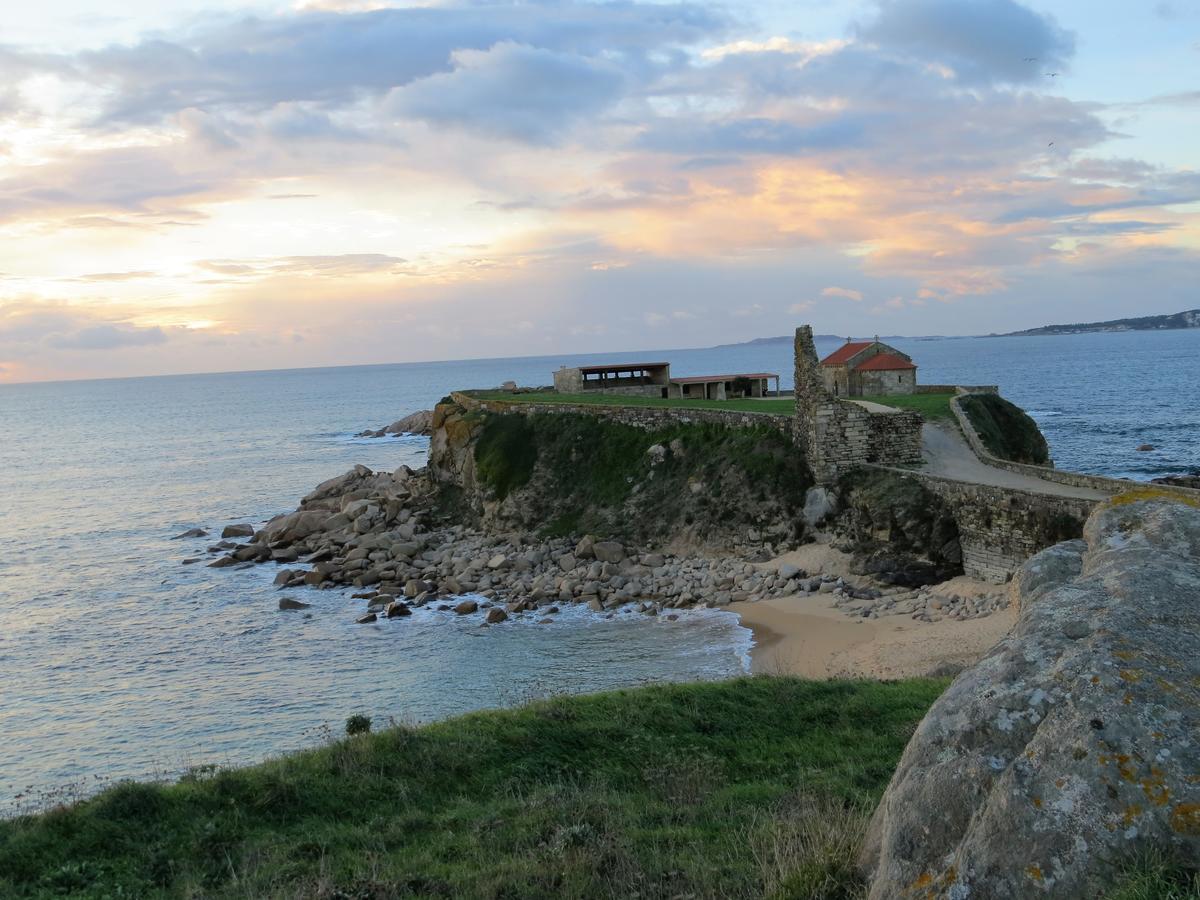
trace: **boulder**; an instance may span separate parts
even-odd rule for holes
[[[225,556],[219,558],[208,564],[208,567],[221,568],[231,566],[236,564],[238,560],[232,556]]]
[[[255,531],[253,526],[248,524],[232,524],[224,527],[221,534],[222,539],[245,537],[252,537]]]
[[[412,615],[411,609],[405,603],[398,601],[394,601],[386,605],[386,614],[388,618],[404,617]]]
[[[505,621],[508,617],[506,610],[496,607],[489,610],[485,618],[485,622],[489,624],[496,624]]]
[[[1059,897],[1088,898],[1103,895],[1121,869],[1147,853],[1185,862],[1200,856],[1200,616],[1200,504],[1141,498],[1134,492],[1098,507],[1086,523],[1083,540],[1052,548],[1028,560],[1016,578],[1020,611],[1014,630],[979,663],[959,676],[919,724],[872,822],[861,861],[872,877],[871,899],[919,896],[987,898]]]
[[[202,537],[207,536],[208,532],[202,528],[193,528],[176,535],[171,539],[175,540],[180,539]]]
[[[382,433],[393,434],[412,434],[429,436],[432,431],[432,420],[433,414],[432,410],[422,410],[413,413],[385,427]]]
[[[807,573],[799,567],[790,563],[781,563],[777,570],[777,574],[780,579],[785,580],[796,578],[803,578],[807,577]]]
[[[816,486],[807,491],[802,515],[805,522],[809,527],[815,527],[827,518],[837,510],[836,495],[826,487]]]
[[[593,548],[593,552],[596,559],[602,562],[613,563],[613,564],[620,563],[625,557],[624,547],[621,543],[613,541],[604,541],[594,543]]]
[[[282,597],[278,602],[278,608],[281,610],[298,610],[310,608],[311,604],[300,601],[287,597]]]
[[[593,536],[587,535],[582,538],[577,544],[574,551],[575,558],[582,560],[594,558],[594,546],[595,542]]]
[[[466,615],[475,613],[479,607],[478,603],[473,600],[465,600],[453,607],[453,611],[459,615]]]
[[[369,612],[360,616],[355,620],[357,624],[369,624],[377,621],[377,615],[373,612]]]

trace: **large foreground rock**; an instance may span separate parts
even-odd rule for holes
[[[1018,578],[1020,615],[1012,633],[976,666],[959,676],[921,722],[876,813],[862,860],[874,878],[870,897],[1025,898],[1043,896],[1078,898],[1099,897],[1122,865],[1151,850],[1194,864],[1200,851],[1200,509],[1164,500],[1131,501],[1123,497],[1096,510],[1085,527],[1084,541],[1052,548],[1030,560]]]

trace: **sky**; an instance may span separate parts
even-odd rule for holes
[[[1200,0],[855,0],[736,2],[392,2],[359,0],[165,2],[161,0],[45,0],[6,10],[0,40],[0,382],[703,346],[787,333],[800,322],[830,334],[976,334],[1200,308]]]

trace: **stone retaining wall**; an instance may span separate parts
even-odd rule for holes
[[[544,414],[574,414],[591,416],[646,430],[666,428],[679,424],[709,423],[735,428],[766,427],[776,430],[788,438],[793,439],[793,417],[758,412],[674,407],[648,407],[636,406],[522,402],[515,400],[483,400],[462,392],[451,392],[451,399],[466,409],[505,414],[514,413],[525,415]]]
[[[958,481],[915,471],[881,466],[891,472],[918,481],[948,503],[958,527],[965,574],[976,579],[999,584],[1006,582],[1027,559],[1049,546],[1078,535],[1077,531],[1095,507],[1097,501],[1081,498],[1065,497]]]

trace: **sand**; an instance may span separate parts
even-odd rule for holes
[[[831,594],[795,595],[751,603],[734,603],[729,607],[755,635],[750,664],[754,673],[793,674],[816,678],[859,677],[890,679],[935,674],[951,674],[974,663],[1012,629],[1016,611],[1011,608],[985,618],[963,621],[919,622],[902,615],[870,620],[852,619],[833,606]],[[795,564],[810,572],[849,576],[849,557],[825,545],[811,544],[767,564],[763,568],[774,568],[784,561]],[[968,596],[996,592],[998,587],[960,577],[939,586],[935,593]]]

